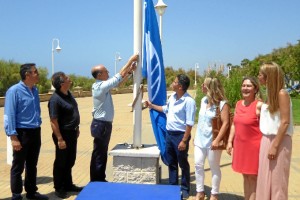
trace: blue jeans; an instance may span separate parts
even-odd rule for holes
[[[178,164],[181,169],[182,174],[181,183],[181,190],[186,192],[189,193],[190,187],[190,166],[188,160],[188,155],[190,136],[186,144],[186,149],[182,151],[178,151],[178,146],[182,139],[184,134],[184,132],[174,131],[168,131],[166,137],[166,158],[169,164],[168,169],[169,167],[169,184],[174,185],[178,185]]]
[[[94,142],[92,156],[90,166],[90,180],[91,182],[95,181],[99,181],[101,182],[105,181],[106,175],[105,173],[106,169],[108,149],[110,139],[112,130],[112,123],[99,120],[93,119],[91,126],[91,133],[94,138]]]

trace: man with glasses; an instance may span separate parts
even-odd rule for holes
[[[56,151],[55,156],[55,160],[53,166],[53,179],[55,191],[56,196],[63,199],[67,197],[67,192],[80,192],[83,188],[77,186],[73,184],[72,173],[72,168],[74,165],[76,160],[77,142],[80,132],[79,130],[80,118],[77,102],[72,95],[69,90],[71,86],[72,82],[69,77],[62,72],[55,72],[52,77],[52,85],[54,86],[55,90],[48,103],[48,107],[51,125],[53,132],[52,136]]]
[[[22,180],[22,174],[25,167],[25,178],[24,183],[25,191],[27,192],[26,197],[28,199],[47,200],[48,197],[37,192],[38,188],[36,182],[38,157],[40,152],[41,142],[41,116],[40,101],[37,87],[35,85],[39,80],[39,74],[34,63],[22,64],[20,68],[20,75],[22,80],[18,83],[10,87],[6,93],[5,99],[4,116],[4,127],[6,134],[10,137],[13,150],[13,160],[11,170],[11,178],[10,182],[12,195],[12,200],[20,200],[23,198],[21,194],[23,189]]]
[[[167,131],[166,138],[166,159],[168,164],[169,174],[169,184],[174,185],[178,185],[178,164],[181,169],[182,175],[181,182],[181,186],[182,198],[186,200],[189,196],[190,186],[190,166],[188,160],[189,142],[191,138],[191,131],[194,124],[194,119],[196,107],[194,99],[186,92],[190,84],[190,80],[187,75],[182,74],[178,74],[172,84],[172,88],[174,92],[170,97],[166,105],[162,106],[155,105],[148,101],[146,101],[146,105],[151,109],[154,109],[158,111],[163,112],[167,115],[167,122],[166,127]]]
[[[92,68],[91,72],[92,76],[97,80],[92,86],[93,106],[92,116],[93,114],[93,120],[91,124],[91,133],[94,138],[93,144],[93,149],[90,166],[90,180],[91,182],[95,181],[106,182],[106,175],[105,173],[106,169],[108,148],[111,135],[113,118],[114,116],[114,108],[112,99],[110,91],[112,88],[116,87],[129,75],[134,71],[136,67],[136,63],[138,59],[138,55],[136,54],[131,57],[123,68],[115,75],[109,79],[109,73],[107,69],[102,65],[98,65]]]

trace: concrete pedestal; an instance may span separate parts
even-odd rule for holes
[[[109,153],[109,155],[113,156],[113,182],[128,183],[153,184],[158,184],[160,180],[159,158],[160,152],[156,145],[146,145],[142,148],[138,149],[132,149],[127,145],[121,144],[117,144]]]

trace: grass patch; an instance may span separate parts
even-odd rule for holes
[[[300,99],[298,98],[292,98],[292,103],[293,115],[294,125],[300,125]]]

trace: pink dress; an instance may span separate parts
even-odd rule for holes
[[[233,121],[235,128],[235,133],[233,145],[233,156],[232,167],[234,171],[244,174],[248,174],[257,175],[258,173],[259,155],[260,143],[262,136],[262,134],[259,129],[259,119],[256,114],[256,106],[258,101],[256,100],[248,106],[242,106],[242,100],[237,102]]]

